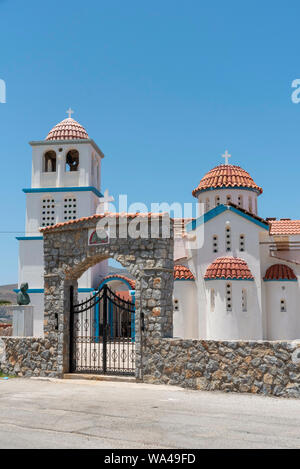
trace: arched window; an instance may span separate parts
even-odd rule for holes
[[[280,311],[282,312],[286,312],[287,310],[286,304],[286,300],[285,299],[281,299],[280,302]]]
[[[226,310],[228,311],[232,311],[232,288],[231,283],[227,283],[226,286]]]
[[[252,212],[252,199],[249,195],[249,200],[248,198],[249,202],[249,212],[253,213]]]
[[[66,197],[64,200],[64,221],[76,219],[77,217],[77,202],[76,198],[69,196],[71,197]]]
[[[46,226],[52,226],[56,223],[55,216],[55,203],[54,199],[50,196],[51,197],[45,198],[42,200],[41,221],[41,226],[45,227]]]
[[[216,196],[215,199],[215,206],[221,205],[220,204],[220,196]]]
[[[212,288],[210,291],[210,308],[211,312],[214,312],[215,308],[215,290]]]
[[[205,210],[206,212],[210,210],[210,203],[209,198],[207,198],[205,204]]]
[[[56,155],[55,151],[51,150],[49,151],[48,151],[44,154],[43,171],[46,172],[56,172]]]
[[[241,252],[245,251],[245,235],[243,234],[241,234],[239,238],[239,249]]]
[[[66,171],[69,172],[77,171],[79,167],[79,152],[76,150],[71,150],[67,153],[66,158]]]
[[[216,253],[218,252],[218,237],[217,235],[213,235],[213,252]]]
[[[243,312],[247,312],[247,291],[246,289],[242,289],[242,310]]]
[[[225,229],[225,247],[227,252],[230,251],[231,251],[231,229],[229,225],[227,225]]]
[[[242,208],[243,208],[243,197],[244,196],[240,195],[238,197],[238,206]]]

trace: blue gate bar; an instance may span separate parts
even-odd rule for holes
[[[131,312],[131,342],[135,342],[135,290],[132,290],[129,292],[131,296],[132,304],[134,305],[133,312]]]

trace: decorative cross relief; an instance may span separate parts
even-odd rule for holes
[[[109,212],[109,204],[113,202],[114,202],[114,197],[109,195],[109,192],[107,188],[104,193],[104,195],[100,200],[99,204],[97,208],[97,214],[103,214],[107,212]]]

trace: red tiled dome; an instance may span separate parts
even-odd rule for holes
[[[66,118],[55,126],[47,135],[46,140],[61,140],[90,139],[86,131],[83,126],[71,118]]]
[[[194,277],[191,271],[186,267],[182,265],[175,265],[174,268],[174,280],[184,280],[182,279],[190,280],[194,280]]]
[[[236,279],[253,280],[254,278],[247,264],[244,259],[232,257],[221,257],[216,259],[213,263],[209,265],[207,269],[205,274],[204,279],[210,280],[215,279]]]
[[[193,190],[192,194],[196,197],[199,192],[202,191],[213,188],[228,188],[233,187],[250,188],[256,190],[259,194],[263,193],[262,188],[256,185],[249,173],[240,167],[239,166],[222,164],[210,170],[201,180],[197,188]]]
[[[265,274],[264,280],[297,280],[297,278],[292,269],[288,266],[281,264],[274,264],[268,268]]]

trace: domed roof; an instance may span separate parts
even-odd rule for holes
[[[248,172],[238,166],[227,164],[221,164],[210,170],[201,180],[197,188],[193,190],[192,194],[196,197],[199,192],[214,188],[214,189],[221,188],[232,188],[237,187],[244,188],[248,188],[252,189],[256,191],[260,194],[264,191],[256,184]]]
[[[46,140],[67,140],[86,139],[90,139],[84,127],[72,118],[68,117],[53,127],[47,135]]]
[[[208,280],[217,279],[236,279],[253,280],[254,278],[245,260],[235,257],[221,257],[216,259],[213,263],[209,265],[207,269],[205,274],[204,279]]]
[[[292,269],[288,266],[281,264],[274,264],[268,268],[265,274],[264,280],[297,280],[297,278]]]
[[[194,277],[191,271],[186,267],[182,265],[175,265],[174,268],[174,280],[194,280]]]

